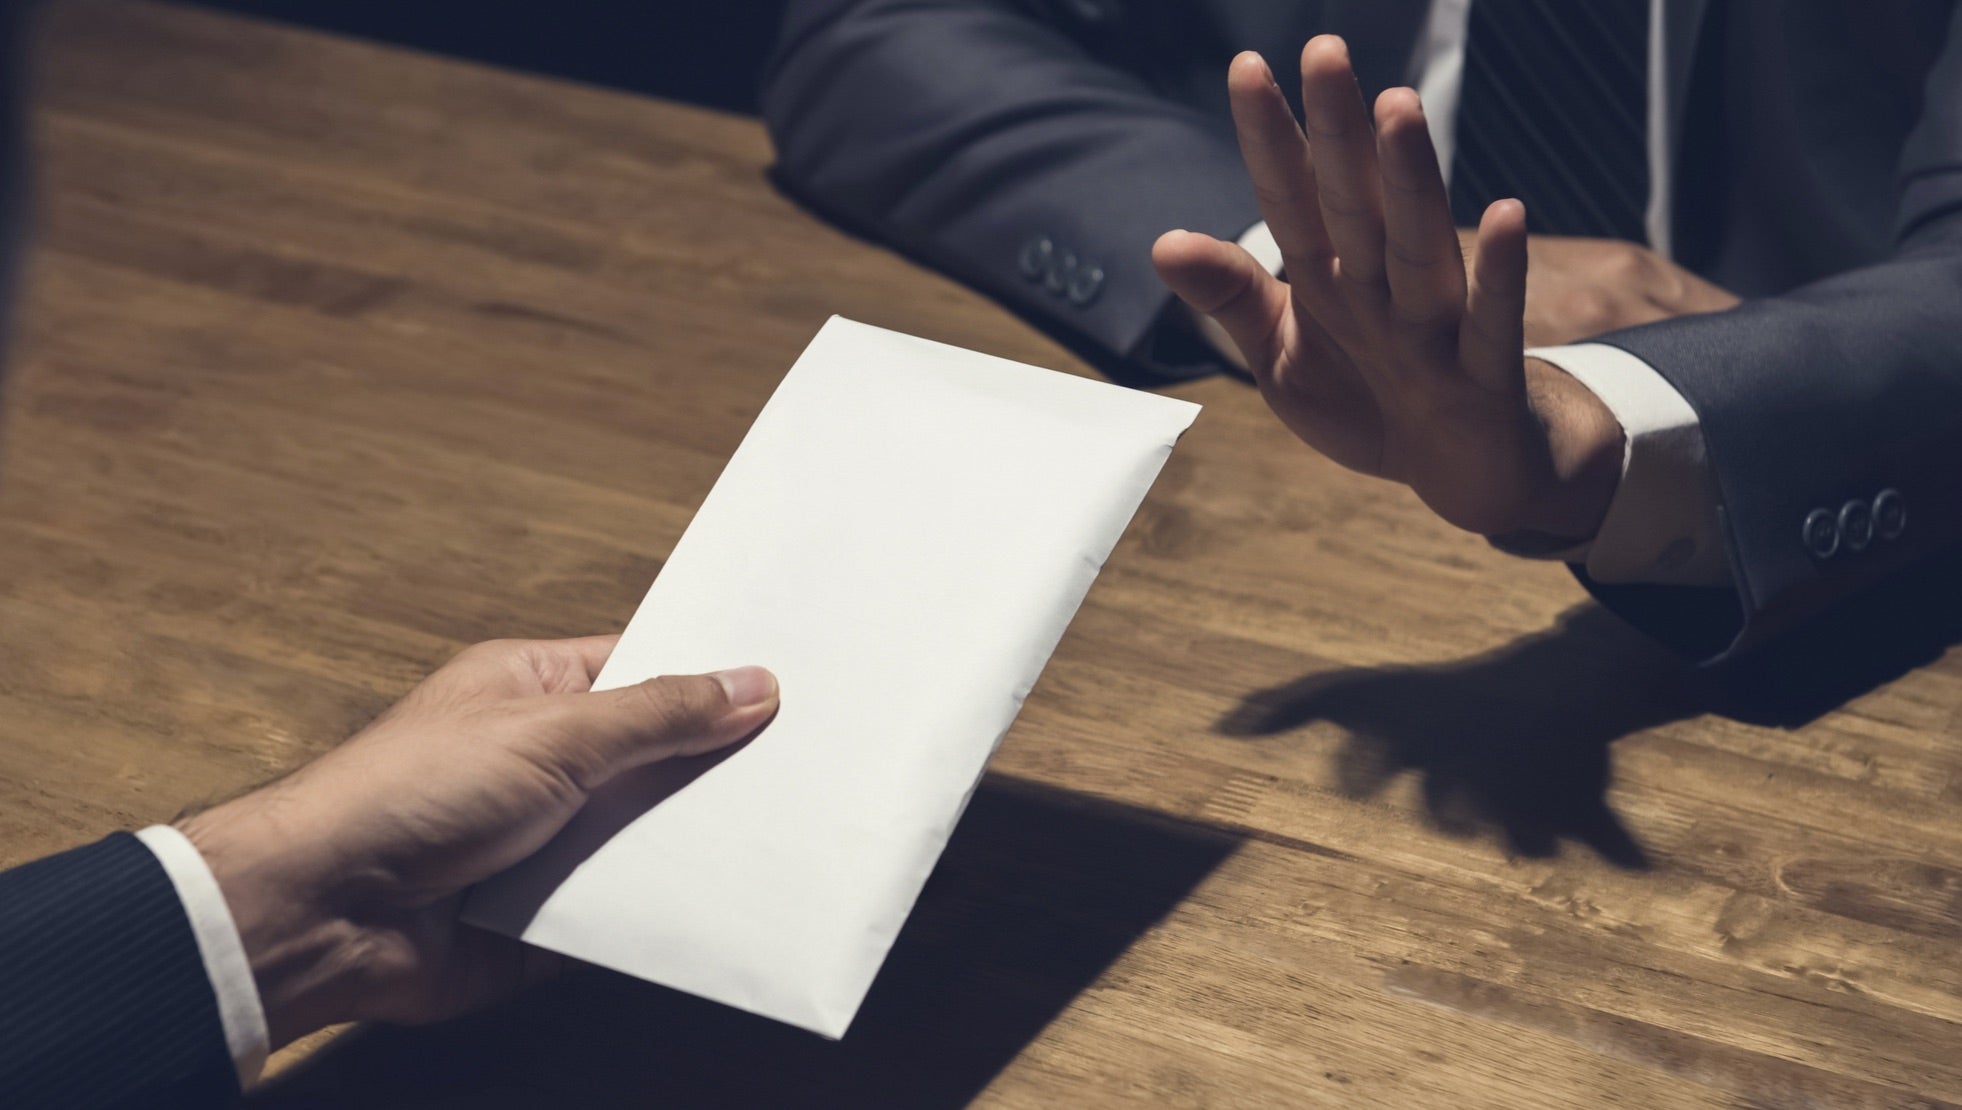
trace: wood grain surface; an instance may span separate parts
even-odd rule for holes
[[[1010,736],[851,1036],[836,1045],[644,984],[597,973],[448,1027],[329,1032],[282,1053],[253,1102],[266,1106],[1756,1106],[1962,1105],[1962,658],[1953,571],[1932,572],[1735,676],[1695,674],[1596,608],[1560,567],[1514,561],[1437,522],[1401,490],[1340,471],[1296,444],[1243,383],[1218,378],[1169,390],[1207,406],[1096,585]],[[245,789],[329,749],[461,646],[485,637],[589,634],[621,627],[774,384],[829,313],[1076,373],[1089,369],[984,299],[818,223],[771,190],[767,139],[754,121],[185,9],[76,0],[55,6],[39,58],[39,234],[13,355],[0,478],[0,864],[13,864]]]

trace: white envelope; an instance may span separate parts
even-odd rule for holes
[[[474,891],[465,920],[568,955],[838,1038],[850,1024],[984,770],[1085,594],[1198,406],[833,318],[824,325],[765,406],[646,596],[596,685],[608,689],[663,675],[760,663],[778,675],[781,712],[753,741],[733,752],[659,765],[606,787],[544,851]]]

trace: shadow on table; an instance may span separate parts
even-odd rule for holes
[[[963,1107],[1061,1011],[1237,847],[1237,837],[1130,808],[1016,780],[990,777],[976,795],[848,1036],[837,1043],[713,1003],[595,969],[484,1015],[421,1030],[377,1026],[353,1031],[254,1093],[251,1107],[613,1107],[618,1106]]]
[[[1335,756],[1337,788],[1351,798],[1373,797],[1404,771],[1419,773],[1427,815],[1442,831],[1468,836],[1495,829],[1517,855],[1552,856],[1562,839],[1576,840],[1623,868],[1647,867],[1646,854],[1605,802],[1611,772],[1606,748],[1620,736],[1696,712],[1692,678],[1683,666],[1593,605],[1583,605],[1565,613],[1553,629],[1470,659],[1426,666],[1335,669],[1251,694],[1217,726],[1224,734],[1253,738],[1277,736],[1316,721],[1333,721],[1347,733]]]
[[[1645,869],[1648,856],[1606,801],[1611,778],[1608,745],[1626,734],[1708,713],[1766,726],[1796,728],[1936,658],[1962,639],[1962,555],[1932,560],[1734,664],[1704,670],[1687,665],[1592,602],[1569,609],[1550,629],[1466,660],[1412,667],[1348,668],[1319,672],[1248,696],[1216,726],[1223,734],[1254,739],[1279,736],[1316,721],[1334,722],[1348,733],[1335,758],[1338,786],[1348,797],[1372,797],[1403,771],[1420,775],[1427,818],[1452,835],[1497,835],[1516,855],[1553,856],[1563,840],[1579,842],[1622,868]]]

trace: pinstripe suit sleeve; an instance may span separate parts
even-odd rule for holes
[[[62,1108],[219,1106],[237,1099],[239,1088],[214,996],[190,924],[175,888],[154,854],[130,833],[117,833],[102,841],[0,873],[0,1106]]]

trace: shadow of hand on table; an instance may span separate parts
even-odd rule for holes
[[[595,969],[584,969],[558,984],[472,1018],[425,1028],[368,1027],[351,1031],[253,1093],[248,1107],[330,1107],[922,1107],[965,1106],[1128,947],[1181,902],[1240,842],[1231,834],[1031,783],[991,776],[978,791],[847,1037],[839,1043],[684,994]]]
[[[1938,657],[1962,638],[1962,556],[1936,559],[1859,597],[1740,661],[1704,670],[1683,662],[1592,602],[1569,608],[1552,628],[1468,659],[1419,666],[1331,669],[1249,695],[1216,726],[1221,733],[1253,739],[1277,737],[1317,721],[1332,722],[1347,734],[1334,758],[1338,790],[1354,799],[1375,796],[1404,771],[1419,774],[1427,818],[1444,832],[1464,836],[1497,834],[1514,854],[1551,857],[1564,840],[1576,841],[1623,868],[1646,868],[1648,855],[1608,804],[1609,746],[1622,736],[1692,716],[1712,714],[1770,727],[1796,728]]]
[[[1223,734],[1251,738],[1276,737],[1317,721],[1333,722],[1346,734],[1334,757],[1337,789],[1349,798],[1372,798],[1406,770],[1419,774],[1427,818],[1445,832],[1468,837],[1495,829],[1516,854],[1541,858],[1556,853],[1560,839],[1577,840],[1624,868],[1646,867],[1646,854],[1605,802],[1610,776],[1608,745],[1619,736],[1695,712],[1694,684],[1685,668],[1595,606],[1570,609],[1553,629],[1468,660],[1408,667],[1346,668],[1310,674],[1290,683],[1251,694],[1218,725]]]

